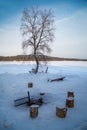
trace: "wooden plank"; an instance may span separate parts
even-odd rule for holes
[[[23,97],[25,98],[19,98],[21,99],[14,100],[15,106],[19,106],[25,104],[29,102],[28,97]]]
[[[51,82],[58,81],[63,81],[65,77],[61,77],[59,78],[53,79],[49,79],[47,80]]]
[[[15,106],[19,106],[25,104],[31,105],[30,104],[30,94],[28,90],[28,97],[24,97],[19,99],[14,100]]]

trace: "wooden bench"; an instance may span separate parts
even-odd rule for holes
[[[30,95],[28,90],[28,97],[24,97],[19,99],[14,100],[14,102],[15,106],[19,106],[25,104],[31,105],[30,104]]]
[[[33,97],[35,98],[30,98],[30,95],[28,90],[28,97],[26,97],[15,100],[14,101],[15,106],[19,106],[25,104],[29,105],[29,106],[33,104],[40,105],[42,105],[43,101],[43,98],[41,97],[37,98]]]

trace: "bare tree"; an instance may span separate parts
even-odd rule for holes
[[[39,65],[39,57],[43,55],[44,58],[44,52],[50,53],[51,51],[51,49],[49,45],[51,41],[52,43],[54,36],[54,28],[53,24],[54,22],[54,18],[51,10],[42,10],[35,7],[31,7],[30,9],[24,9],[21,23],[21,28],[22,34],[24,38],[24,40],[22,44],[23,49],[25,49],[29,47],[33,48],[32,49],[32,55],[34,56],[36,63],[35,73],[39,72],[38,71]]]

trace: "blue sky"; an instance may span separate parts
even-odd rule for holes
[[[20,21],[23,9],[27,7],[36,6],[37,6],[42,9],[52,9],[55,17],[55,29],[56,27],[55,34],[55,39],[53,43],[52,42],[52,47],[51,47],[53,51],[51,54],[51,55],[59,57],[64,57],[81,58],[85,58],[87,59],[87,18],[87,0],[0,0],[0,55],[15,55],[22,54],[23,52],[23,50],[21,48],[22,39],[20,30],[20,26],[21,22]]]

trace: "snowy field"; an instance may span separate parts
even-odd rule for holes
[[[77,61],[78,62],[71,61],[51,62],[48,63],[48,73],[40,73],[36,74],[30,73],[29,72],[34,66],[34,62],[17,62],[13,61],[15,62],[0,62],[0,130],[87,130],[87,62],[83,62]],[[46,101],[43,105],[39,107],[38,112],[39,110],[38,117],[34,119],[30,118],[29,107],[30,106],[24,105],[17,107],[14,106],[14,100],[19,98],[26,97],[27,95],[27,91],[30,91],[30,96],[38,96],[40,92],[45,92],[44,99]],[[60,118],[56,116],[56,106],[63,105],[65,105],[65,103],[67,96],[67,92],[69,91],[74,91],[74,95],[75,95],[74,99],[75,103],[74,104],[74,108],[68,108],[66,118]],[[66,76],[65,77],[64,81],[54,82],[48,82],[48,79],[54,79],[62,76]],[[33,88],[28,88],[28,82],[33,82]],[[46,70],[46,66],[41,66],[40,71]]]

